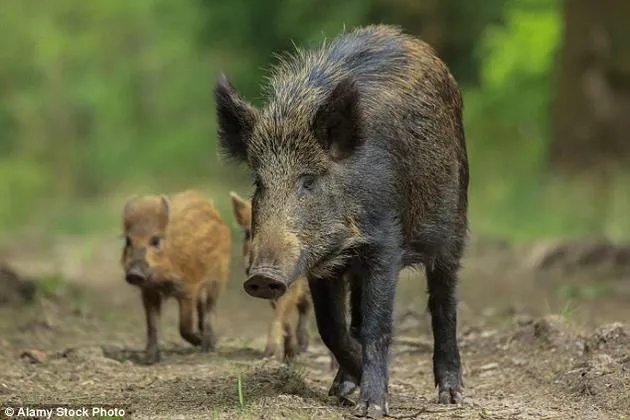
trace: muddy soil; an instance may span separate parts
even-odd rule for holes
[[[290,365],[263,358],[266,332],[272,314],[268,303],[247,296],[242,289],[242,268],[235,245],[230,285],[218,308],[217,329],[220,336],[216,353],[202,353],[178,337],[176,303],[171,300],[164,306],[160,334],[163,361],[150,367],[139,362],[145,343],[144,317],[138,291],[124,283],[118,261],[121,243],[105,239],[61,238],[52,243],[4,249],[1,256],[26,277],[59,274],[68,280],[33,301],[19,300],[0,304],[0,406],[32,404],[125,404],[134,418],[195,419],[326,419],[351,418],[350,409],[337,403],[326,393],[334,375],[329,369],[326,351],[317,335],[313,319],[310,349]],[[471,241],[461,274],[459,325],[459,340],[464,371],[465,403],[459,406],[437,405],[432,372],[432,338],[426,306],[425,280],[421,270],[401,273],[396,310],[396,334],[392,352],[390,385],[391,415],[395,418],[441,419],[463,418],[514,419],[625,419],[630,415],[630,271],[621,251],[621,257],[579,260],[569,247],[562,252],[556,243],[517,249],[498,242]]]

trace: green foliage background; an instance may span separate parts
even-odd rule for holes
[[[410,0],[396,0],[394,5],[383,0],[261,2],[202,0],[179,2],[164,0],[106,1],[38,0],[3,1],[0,5],[0,81],[4,93],[0,97],[0,229],[10,233],[31,226],[43,226],[49,231],[77,233],[118,229],[118,212],[126,194],[198,187],[211,193],[222,212],[230,212],[226,192],[232,188],[246,195],[250,186],[244,169],[227,166],[217,157],[212,87],[220,71],[225,71],[248,100],[261,104],[259,84],[275,54],[293,48],[293,44],[309,47],[356,25],[381,22],[412,26],[408,12],[419,4]],[[449,0],[449,32],[452,47],[444,55],[465,93],[465,120],[471,164],[471,218],[473,231],[524,240],[542,236],[600,234],[623,238],[630,235],[629,200],[624,193],[625,177],[618,177],[604,207],[591,198],[588,179],[568,185],[549,178],[546,167],[557,52],[560,46],[563,25],[559,0],[490,0],[474,7],[466,0]]]

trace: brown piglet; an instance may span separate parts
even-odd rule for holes
[[[231,238],[229,228],[211,202],[193,189],[171,195],[157,195],[134,196],[127,201],[123,210],[123,228],[126,241],[121,259],[126,281],[140,289],[146,317],[147,330],[146,363],[151,364],[160,360],[158,344],[158,319],[163,299],[173,297],[179,302],[179,332],[184,339],[195,346],[200,346],[203,351],[213,351],[216,344],[216,337],[212,326],[217,300],[224,290],[229,272]],[[197,332],[194,324],[195,310],[197,317]]]
[[[312,307],[308,285],[305,277],[297,280],[284,295],[277,299],[270,301],[274,314],[268,333],[265,354],[281,361],[292,358],[299,353],[307,350],[309,341],[308,318]],[[251,203],[234,192],[229,193],[235,218],[244,233],[242,254],[245,261],[246,275],[250,265],[251,243]],[[331,354],[330,368],[334,370],[338,366],[335,359]]]

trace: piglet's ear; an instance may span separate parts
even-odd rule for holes
[[[123,207],[122,215],[123,223],[123,228],[125,232],[129,229],[131,222],[132,212],[133,208],[133,204],[139,197],[138,195],[134,195],[128,198]]]
[[[247,144],[255,123],[258,116],[258,110],[241,98],[225,74],[221,74],[218,79],[215,86],[214,91],[216,106],[219,144],[225,158],[240,162],[246,161],[247,155]]]
[[[129,197],[125,203],[123,207],[123,218],[128,218],[130,215],[134,201],[139,197],[138,195],[134,195],[130,197]]]
[[[230,192],[229,194],[232,204],[233,211],[235,219],[240,226],[245,229],[250,229],[251,221],[251,207],[250,203],[246,200],[242,198],[234,192]]]
[[[313,121],[313,129],[315,134],[322,146],[334,160],[341,160],[351,155],[363,141],[360,128],[359,97],[359,92],[355,83],[351,79],[347,78],[337,84],[337,85],[316,111]]]
[[[170,209],[171,207],[169,198],[165,195],[160,195],[161,210],[159,214],[159,220],[161,228],[165,228],[168,224],[170,216]]]

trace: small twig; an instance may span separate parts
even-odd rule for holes
[[[423,408],[415,412],[410,414],[400,415],[389,415],[390,418],[399,419],[416,418],[420,415],[427,412],[427,411],[426,407]]]
[[[447,407],[435,409],[431,409],[425,408],[425,412],[430,413],[435,413],[446,412],[457,411],[461,410],[465,408],[464,406],[456,406],[454,407]]]

